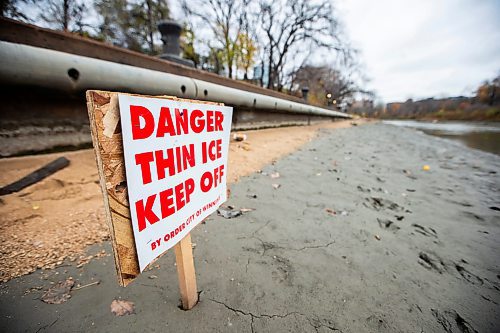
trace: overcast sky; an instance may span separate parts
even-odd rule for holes
[[[344,24],[344,29],[355,46],[361,50],[361,58],[372,81],[368,84],[384,102],[403,101],[409,98],[419,99],[433,96],[438,97],[462,95],[470,95],[482,81],[495,77],[500,71],[500,1],[492,0],[336,0],[335,5]]]

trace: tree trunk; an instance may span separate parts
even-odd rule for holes
[[[271,48],[270,52],[268,66],[268,80],[267,87],[268,89],[272,89],[274,81],[274,75],[272,69],[272,67],[273,53]]]
[[[148,42],[150,50],[150,53],[153,54],[155,53],[154,47],[153,34],[153,16],[152,11],[151,0],[147,0],[146,2],[147,10],[148,24],[147,22],[148,30],[148,35],[149,39]]]
[[[63,3],[63,31],[67,32],[69,27],[69,1],[71,0],[64,0]]]

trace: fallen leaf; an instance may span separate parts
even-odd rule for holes
[[[72,278],[69,278],[64,281],[61,281],[47,290],[41,298],[42,301],[49,304],[61,304],[65,302],[71,298],[70,292],[74,285],[74,282]]]
[[[328,208],[324,210],[331,215],[336,215],[336,212],[332,209]]]
[[[134,303],[129,301],[119,300],[113,300],[113,301],[110,306],[111,310],[111,312],[117,316],[120,316],[134,314],[135,309],[134,308]]]

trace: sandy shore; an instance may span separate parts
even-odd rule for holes
[[[272,163],[268,160],[260,173],[249,173],[231,186],[232,195],[228,204],[241,208],[255,209],[237,218],[228,220],[216,215],[194,230],[195,260],[201,301],[193,310],[185,312],[178,309],[178,291],[173,254],[168,252],[152,270],[145,273],[126,289],[117,286],[108,241],[90,248],[87,255],[107,254],[79,268],[66,262],[54,270],[43,270],[3,283],[0,287],[1,331],[72,331],[121,332],[125,331],[306,332],[498,332],[500,325],[500,188],[500,158],[409,129],[380,124],[370,124],[351,128],[320,130],[320,135],[304,146],[300,144],[314,137],[314,132],[303,141],[295,138],[293,129],[284,136],[299,150]],[[72,292],[72,298],[62,305],[48,305],[39,300],[43,289],[70,276],[81,286],[99,280],[100,284]],[[109,308],[112,300],[119,298],[134,301],[136,309],[134,316],[114,317]],[[7,211],[10,202],[23,201],[33,210],[33,202],[24,198],[36,195],[37,190],[23,196],[2,199],[2,219],[22,211]],[[94,186],[92,177],[81,174],[83,183]],[[79,200],[75,199],[67,214],[77,211]],[[247,150],[240,143],[230,149]],[[4,229],[15,222],[2,222]],[[261,147],[250,143],[249,150]],[[422,169],[423,165],[430,165],[429,172]],[[88,224],[88,217],[82,215],[82,221]],[[271,178],[277,171],[281,177]],[[16,221],[22,225],[29,220]],[[97,210],[99,196],[94,203]]]
[[[53,268],[61,264],[67,259],[79,265],[87,263],[90,259],[85,250],[87,246],[107,240],[109,236],[105,220],[102,199],[93,149],[71,152],[0,159],[0,186],[4,186],[18,179],[60,156],[66,156],[70,161],[70,166],[46,179],[17,193],[0,197],[0,277],[0,281],[4,281],[33,272],[38,268]],[[245,132],[247,139],[241,142],[231,142],[230,149],[228,181],[233,182],[292,152],[315,137],[321,128],[343,128],[351,126],[351,121],[324,122],[313,126],[279,128]]]

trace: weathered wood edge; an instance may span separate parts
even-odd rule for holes
[[[121,286],[125,286],[133,280],[124,279],[121,270],[121,262],[118,255],[116,238],[109,199],[106,184],[106,178],[104,172],[103,163],[101,153],[101,148],[98,135],[96,120],[94,114],[95,110],[94,97],[93,93],[95,92],[99,93],[102,91],[92,91],[90,90],[86,92],[87,105],[90,123],[91,133],[98,172],[99,174],[99,180],[104,202],[104,207],[106,219],[112,244],[113,252],[115,261],[115,265],[117,273],[118,281]]]

